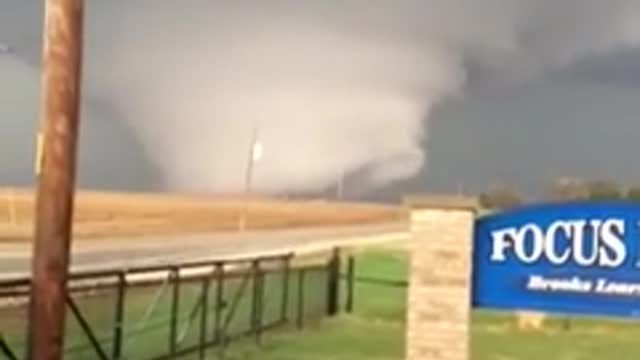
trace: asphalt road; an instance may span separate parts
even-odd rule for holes
[[[129,268],[137,265],[162,264],[205,259],[220,259],[232,257],[254,256],[263,253],[281,253],[327,248],[361,242],[392,241],[400,241],[408,237],[408,225],[401,223],[394,224],[315,229],[303,229],[289,230],[201,234],[159,237],[104,239],[75,241],[72,251],[72,271],[105,268]],[[31,246],[26,244],[0,244],[0,278],[12,277],[29,275],[31,258]]]

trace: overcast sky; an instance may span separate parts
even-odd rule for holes
[[[274,6],[248,10],[249,0],[237,1],[248,6],[229,6],[223,1],[179,1],[166,1],[133,0],[125,1],[89,1],[86,78],[81,146],[80,181],[84,186],[105,188],[233,191],[240,187],[248,137],[255,118],[259,116],[266,156],[256,182],[264,190],[314,190],[333,184],[342,170],[361,175],[347,185],[377,194],[427,190],[481,189],[494,182],[508,182],[534,193],[556,176],[571,176],[612,179],[628,184],[640,184],[639,149],[640,107],[640,30],[627,25],[640,22],[640,6],[630,1],[469,0],[450,5],[444,0],[398,0],[394,6],[375,1],[366,3],[381,10],[358,13],[365,3],[357,0],[301,9],[284,0],[274,0]],[[38,102],[41,0],[0,0],[0,42],[12,47],[15,53],[0,55],[0,182],[12,184],[31,182],[33,138]],[[483,23],[469,26],[473,19]]]

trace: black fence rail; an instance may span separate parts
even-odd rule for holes
[[[342,260],[337,252],[335,256],[336,261],[341,262],[344,260],[346,263],[344,272],[340,272],[340,267],[334,270],[338,277],[344,284],[345,290],[344,294],[336,294],[336,298],[342,300],[345,312],[350,313],[354,312],[355,296],[356,292],[355,288],[357,284],[365,285],[404,289],[408,288],[409,284],[408,280],[404,279],[395,279],[372,276],[358,274],[356,271],[356,258],[353,256],[349,256]],[[339,291],[341,286],[335,287]]]
[[[339,250],[335,250],[332,255],[311,261],[300,261],[292,254],[255,258],[190,262],[179,264],[139,267],[134,269],[81,272],[71,274],[68,283],[65,347],[65,359],[133,360],[200,359],[223,357],[230,343],[239,338],[253,338],[257,344],[262,344],[264,332],[284,327],[302,328],[309,322],[337,314],[340,310],[341,259]],[[26,336],[29,327],[27,304],[30,287],[29,278],[0,281],[0,359],[19,360],[28,359]]]

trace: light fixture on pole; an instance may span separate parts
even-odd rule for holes
[[[261,143],[259,142],[255,142],[252,147],[252,162],[257,162],[262,158],[263,152],[263,147]]]

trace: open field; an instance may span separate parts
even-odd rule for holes
[[[247,345],[233,347],[226,359],[233,360],[317,360],[325,359],[340,360],[404,360],[405,336],[405,288],[359,284],[356,288],[355,313],[326,321],[314,328],[307,329],[302,333],[281,333],[268,336],[262,349]],[[637,340],[640,336],[640,323],[606,318],[570,318],[570,327],[566,328],[566,318],[552,317],[543,330],[533,331],[517,331],[514,315],[507,313],[474,310],[472,319],[471,360],[601,360],[605,359],[630,360],[640,358],[640,346]],[[389,279],[406,279],[406,255],[402,253],[376,250],[360,256],[356,270],[359,275]]]
[[[207,196],[80,191],[76,198],[76,211],[74,219],[74,235],[78,238],[127,236],[225,231],[235,230],[244,211],[247,210],[246,229],[269,229],[303,227],[372,224],[399,220],[405,216],[401,209],[379,205],[336,203],[319,201],[287,200],[260,198],[244,199],[240,197]],[[34,209],[34,195],[32,190],[0,188],[0,241],[26,241],[31,238]]]

